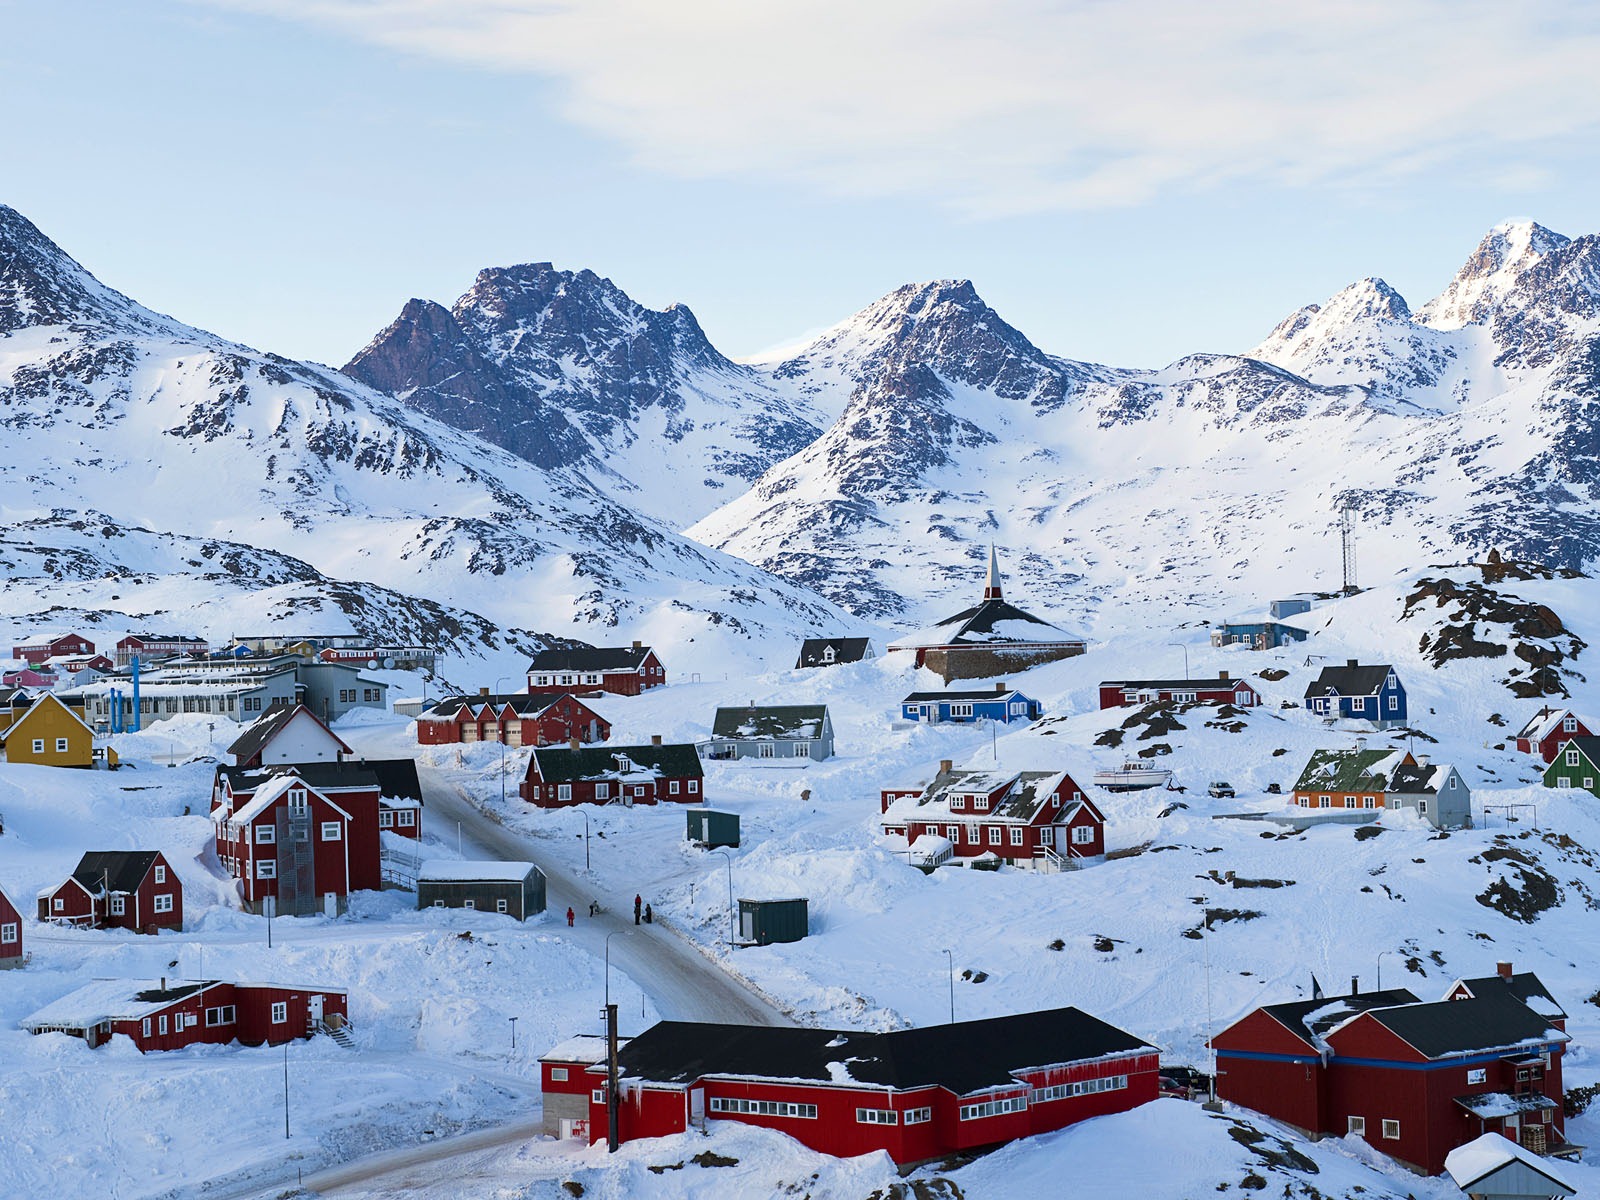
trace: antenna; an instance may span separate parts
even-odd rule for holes
[[[1356,594],[1359,590],[1356,580],[1356,562],[1353,509],[1347,500],[1340,510],[1340,527],[1342,546],[1342,567],[1343,577],[1341,594],[1346,596]]]

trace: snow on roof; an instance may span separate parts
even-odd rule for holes
[[[161,980],[99,979],[70,992],[33,1013],[21,1022],[22,1028],[31,1030],[49,1026],[88,1027],[110,1019],[135,1019],[154,1013],[195,992],[212,985],[213,981],[203,982],[167,980],[167,991],[161,991]]]
[[[521,882],[536,869],[533,864],[525,862],[449,860],[430,860],[423,863],[418,872],[418,882],[474,882],[478,881]]]
[[[1536,743],[1543,741],[1560,727],[1568,716],[1575,716],[1570,709],[1552,709],[1547,707],[1542,709],[1530,719],[1518,733],[1516,737],[1530,740]]]
[[[575,1035],[560,1042],[540,1056],[540,1061],[583,1063],[597,1063],[605,1061],[607,1056],[607,1038],[599,1035]],[[629,1039],[619,1036],[619,1047],[626,1044]]]
[[[1576,1195],[1576,1189],[1551,1160],[1535,1154],[1498,1133],[1490,1132],[1449,1152],[1445,1158],[1445,1170],[1463,1191],[1469,1190],[1469,1186],[1512,1163],[1519,1163],[1543,1176],[1565,1190],[1565,1195]]]

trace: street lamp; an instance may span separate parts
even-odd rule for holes
[[[1189,669],[1189,662],[1187,654],[1187,645],[1183,643],[1167,643],[1168,646],[1179,648],[1183,651],[1185,667],[1184,668],[1184,678],[1186,682],[1190,678]]]
[[[583,817],[585,826],[584,836],[585,844],[585,869],[588,873],[591,867],[590,860],[590,826],[589,815],[586,808],[580,807],[579,809],[580,813]]]
[[[609,1009],[609,941],[616,936],[632,936],[633,930],[614,930],[605,936],[605,978],[604,982],[605,992],[605,1005]]]
[[[950,1008],[950,1022],[955,1024],[954,985],[953,954],[950,949],[944,949],[947,959],[949,982]]]
[[[714,849],[713,852],[720,854],[725,858],[727,864],[728,886],[728,902],[730,926],[730,953],[735,947],[735,926],[732,877],[731,871],[732,863],[731,852],[721,849]]]
[[[1381,963],[1383,956],[1393,952],[1385,950],[1379,953],[1377,957],[1377,990],[1382,992],[1381,973]]]
[[[518,1017],[514,1015],[509,1017],[511,1029],[511,1049],[514,1054],[516,1046],[516,1024]]]

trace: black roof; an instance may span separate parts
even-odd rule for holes
[[[1006,699],[1012,695],[1021,694],[1019,689],[1008,688],[1002,692],[994,689],[973,691],[937,691],[915,692],[904,697],[901,703],[925,702],[947,700],[986,700]]]
[[[1534,972],[1520,972],[1514,974],[1508,979],[1499,974],[1460,980],[1462,984],[1475,996],[1487,994],[1497,991],[1507,992],[1544,1015],[1552,1019],[1565,1019],[1567,1014]]]
[[[1574,736],[1561,743],[1562,749],[1575,748],[1592,764],[1600,764],[1600,737],[1594,736]]]
[[[215,772],[219,779],[225,777],[233,782],[235,790],[252,790],[278,774],[292,771],[314,788],[378,786],[381,797],[423,800],[415,759],[399,759],[279,764],[263,767],[244,767],[219,764]]]
[[[973,639],[981,643],[989,642],[994,626],[1003,622],[1019,622],[1038,625],[1057,634],[1064,633],[1059,628],[1044,620],[1022,610],[1002,599],[988,599],[941,622],[936,628],[959,625],[959,629],[948,639],[952,645]],[[1005,641],[1022,641],[1021,637],[994,641],[1002,646]],[[1068,642],[1075,639],[1064,636],[1049,640]]]
[[[845,637],[841,638],[804,638],[795,669],[833,665],[861,661],[867,657],[870,646],[870,638]],[[824,657],[826,650],[833,647],[834,657],[830,661]]]
[[[652,647],[642,645],[637,647],[550,649],[543,650],[536,654],[527,668],[528,672],[636,670],[652,652]]]
[[[1407,989],[1389,989],[1345,996],[1323,997],[1264,1006],[1262,1010],[1283,1024],[1292,1032],[1310,1042],[1349,1017],[1374,1008],[1418,1003],[1420,999]],[[1314,1019],[1307,1021],[1314,1014]]]
[[[655,772],[664,777],[703,777],[703,771],[698,753],[692,744],[666,744],[661,745],[584,747],[574,750],[568,747],[543,747],[534,749],[529,764],[529,779],[536,773],[544,782],[569,782],[574,780],[615,778],[619,772],[618,757],[625,756],[638,769]]]
[[[846,1081],[904,1089],[937,1084],[958,1095],[1016,1083],[1014,1071],[1079,1061],[1155,1047],[1072,1006],[1053,1010],[882,1033],[663,1021],[630,1041],[618,1056],[625,1077],[661,1082],[689,1082],[707,1075],[735,1075],[839,1082],[833,1066],[837,1066]]]
[[[1102,681],[1098,686],[1107,687],[1172,690],[1235,690],[1240,683],[1249,683],[1242,677],[1219,678],[1171,680],[1135,680],[1131,679]]]
[[[1327,666],[1323,668],[1317,679],[1307,687],[1304,698],[1312,698],[1326,695],[1331,691],[1345,697],[1377,695],[1393,668],[1388,664],[1362,665],[1351,663],[1344,666]]]
[[[1549,1019],[1536,1013],[1510,992],[1490,989],[1469,999],[1407,1005],[1373,1011],[1371,1016],[1431,1060],[1454,1053],[1491,1050],[1528,1042],[1564,1041],[1567,1037],[1552,1028]]]
[[[1448,777],[1448,766],[1430,762],[1425,764],[1414,761],[1409,762],[1403,761],[1393,769],[1387,791],[1401,795],[1420,794],[1435,794]]]
[[[104,883],[110,892],[133,892],[142,882],[159,856],[158,851],[120,851],[85,852],[71,876],[92,893],[98,892]]]
[[[537,715],[571,693],[549,694],[533,694],[519,692],[506,694],[497,693],[455,694],[440,699],[429,705],[426,713],[443,715],[448,713],[452,715],[463,705],[478,709],[486,705],[496,709],[501,709],[509,705],[518,716]]]
[[[188,996],[215,985],[216,981],[202,981],[189,983],[177,983],[163,989],[159,987],[136,992],[133,998],[139,1002],[150,1003],[168,1002]]]
[[[242,760],[247,760],[259,754],[266,744],[284,728],[298,712],[303,711],[326,730],[326,726],[309,707],[298,703],[277,706],[249,725],[229,747],[227,752]]]

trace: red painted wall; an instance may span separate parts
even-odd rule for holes
[[[92,926],[96,916],[96,906],[87,892],[70,878],[55,890],[38,901],[38,919],[42,921],[53,920]],[[58,897],[65,902],[61,911],[55,908],[54,902]]]
[[[123,916],[106,916],[105,925],[110,928],[126,928],[141,932],[150,931],[152,927],[181,929],[183,921],[183,905],[182,886],[163,855],[159,854],[137,889],[137,907],[134,896],[127,897]],[[168,893],[172,898],[172,911],[165,913],[156,913],[154,909],[155,896]],[[155,883],[158,866],[164,868],[165,882]]]
[[[0,959],[8,959],[21,957],[23,953],[23,935],[21,914],[11,905],[4,893],[0,891],[0,925],[14,923],[17,928],[17,940],[12,943],[0,943]]]
[[[1324,1132],[1327,1104],[1324,1071],[1313,1048],[1267,1014],[1258,1009],[1212,1038],[1218,1057],[1217,1095],[1221,1098],[1247,1107],[1312,1133]],[[1229,1051],[1295,1056],[1303,1061],[1296,1062],[1234,1058]]]

